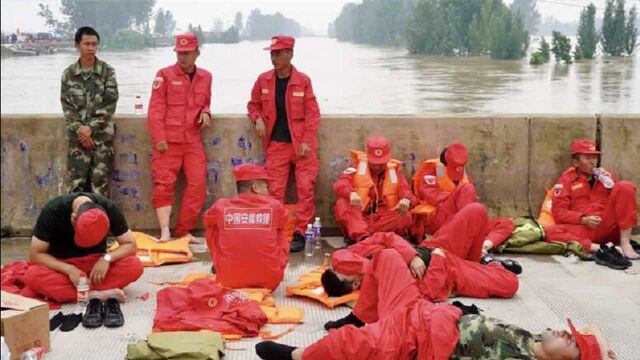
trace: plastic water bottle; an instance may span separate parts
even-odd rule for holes
[[[315,217],[315,220],[313,224],[314,236],[314,246],[316,250],[321,249],[322,247],[321,228],[321,224],[320,217]]]
[[[11,354],[7,344],[6,343],[4,339],[4,336],[2,336],[1,338],[0,336],[1,346],[1,360],[10,360],[11,356]]]
[[[42,347],[35,347],[31,349],[21,354],[21,355],[19,359],[22,360],[40,360],[43,358],[45,351]]]
[[[603,184],[605,188],[609,189],[613,188],[615,184],[614,182],[608,174],[601,168],[594,168],[593,171],[594,176]]]
[[[89,299],[88,300],[89,294],[89,289],[90,291],[89,283],[88,279],[85,273],[82,273],[81,277],[79,279],[77,286],[77,302],[80,306],[85,307],[87,306]]]
[[[140,95],[137,95],[135,99],[134,112],[134,114],[138,115],[142,115],[143,113],[143,106],[142,102],[141,97]]]
[[[305,253],[306,257],[312,257],[314,254],[314,250],[315,234],[313,229],[312,224],[308,224],[307,229],[305,233]]]

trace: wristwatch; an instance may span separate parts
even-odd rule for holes
[[[110,263],[112,259],[112,256],[108,253],[106,253],[103,257],[103,259],[105,262]]]

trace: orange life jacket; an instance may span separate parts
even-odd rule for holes
[[[287,296],[302,296],[310,298],[320,302],[330,309],[340,305],[349,303],[357,300],[359,296],[359,291],[357,290],[345,295],[338,297],[329,297],[322,286],[321,281],[322,274],[328,267],[323,265],[300,276],[296,285],[285,287],[285,292]]]
[[[360,196],[361,200],[362,210],[365,210],[369,205],[371,201],[369,194],[371,187],[375,188],[377,198],[377,188],[371,176],[366,153],[361,151],[354,150],[350,150],[352,164],[356,165],[355,174],[353,180],[353,184],[356,193]],[[392,208],[396,206],[399,200],[399,173],[402,167],[402,162],[397,160],[391,159],[386,165],[385,175],[382,192],[382,200],[387,208]]]
[[[538,222],[543,226],[548,226],[555,225],[555,221],[552,212],[552,201],[554,194],[555,187],[550,189],[546,188],[546,195],[542,204],[539,215]]]
[[[452,192],[455,190],[456,186],[455,182],[448,176],[446,167],[438,158],[425,161],[421,164],[418,170],[414,175],[412,179],[413,190],[415,194],[419,194],[419,190],[420,184],[423,180],[426,172],[430,165],[431,164],[435,164],[436,168],[436,183],[440,190],[446,192]],[[437,207],[430,204],[423,200],[421,200],[420,204],[415,207],[412,211],[412,213],[420,215],[429,215],[435,213]],[[470,183],[465,167],[464,177],[459,181],[458,185]]]
[[[132,235],[136,242],[137,250],[136,255],[144,266],[150,267],[159,266],[166,263],[183,263],[191,261],[193,254],[189,248],[190,236],[186,236],[178,239],[165,242],[160,242],[152,236],[144,233],[132,231]],[[114,250],[119,246],[117,242],[111,246],[110,250]]]

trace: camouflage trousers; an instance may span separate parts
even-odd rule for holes
[[[93,192],[108,197],[108,187],[113,168],[114,152],[114,146],[112,141],[97,145],[95,150],[84,149],[79,143],[71,142],[69,147],[67,167],[69,174],[69,187],[68,192]]]

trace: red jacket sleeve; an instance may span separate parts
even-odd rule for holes
[[[147,119],[147,123],[153,146],[158,142],[166,141],[165,126],[166,103],[167,81],[164,77],[161,69],[157,73],[153,83],[151,96],[149,104],[149,109]]]
[[[421,179],[420,184],[418,191],[418,195],[421,201],[425,201],[429,204],[433,206],[437,206],[444,201],[449,197],[450,193],[441,191],[436,182],[436,173],[435,166],[428,168],[425,172],[423,179]],[[431,184],[427,182],[424,177],[431,175],[433,180]]]
[[[418,253],[406,240],[394,233],[390,232],[382,232],[380,233],[376,233],[362,241],[349,247],[349,250],[361,256],[366,257],[371,256],[380,251],[387,248],[396,250],[408,265]]]
[[[247,105],[248,115],[249,119],[254,122],[258,118],[263,118],[260,82],[258,78],[254,84],[251,93],[251,98]]]
[[[403,199],[405,198],[410,200],[412,206],[416,204],[417,202],[416,198],[411,190],[411,188],[406,178],[403,174],[399,174],[400,183],[399,186],[399,199]]]
[[[582,212],[570,210],[571,200],[570,193],[571,195],[571,183],[568,179],[561,177],[554,187],[554,197],[552,201],[552,213],[555,221],[559,224],[580,224],[581,217],[585,215]],[[556,193],[558,187],[562,188]]]
[[[487,234],[484,239],[490,240],[493,244],[494,248],[500,245],[508,239],[512,233],[515,227],[512,219],[508,218],[494,218],[489,221]]]
[[[348,174],[343,173],[333,184],[333,189],[337,197],[349,199],[350,193],[354,191],[353,183],[353,179],[355,172]]]
[[[316,143],[315,142],[320,125],[320,113],[318,104],[312,86],[311,80],[306,77],[306,88],[304,89],[305,113],[305,130],[301,141],[310,144]]]
[[[278,215],[279,221],[277,225],[278,227],[278,245],[280,253],[280,269],[285,269],[287,265],[289,256],[290,248],[290,244],[287,238],[284,230],[289,216],[289,212],[286,207],[278,202],[278,205],[273,209]]]
[[[217,202],[205,211],[202,218],[205,229],[205,234],[207,245],[211,251],[214,249],[216,241],[217,231],[217,218],[218,214],[216,206],[217,207],[218,203]]]
[[[207,96],[205,100],[205,104],[202,110],[203,113],[207,113],[211,114],[211,99],[212,93],[211,95],[212,80],[212,76],[209,74],[207,77],[207,83],[208,81],[207,88],[207,93],[206,91]]]

